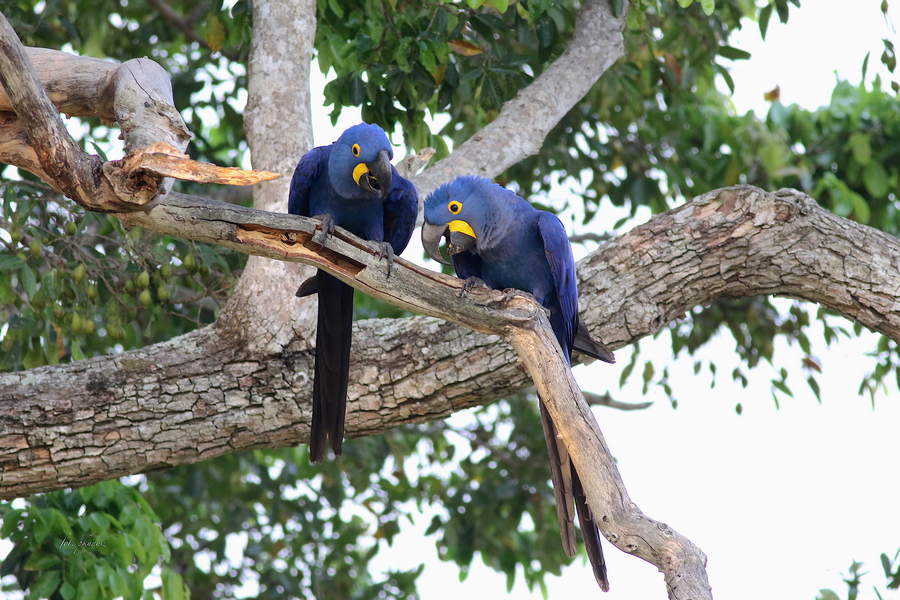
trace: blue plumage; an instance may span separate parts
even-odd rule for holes
[[[394,254],[400,254],[406,247],[414,229],[419,199],[413,184],[399,175],[390,162],[394,154],[386,135],[380,127],[364,123],[348,128],[333,145],[314,148],[300,159],[291,181],[288,210],[292,214],[321,218],[326,234],[339,226],[364,239],[381,244],[390,264]],[[321,270],[314,278],[304,283],[298,291],[299,297],[318,292],[319,298],[310,451],[311,462],[321,461],[328,439],[335,455],[340,455],[343,437],[353,308],[353,288]]]
[[[564,355],[569,359],[573,349],[608,362],[615,361],[612,352],[591,338],[578,320],[578,301],[574,259],[564,226],[554,214],[539,210],[512,192],[483,178],[462,176],[436,189],[424,202],[423,246],[432,257],[444,263],[439,247],[441,238],[447,236],[454,267],[458,276],[473,282],[476,277],[489,287],[500,290],[512,288],[528,292],[550,312],[549,320]],[[587,506],[578,476],[542,402],[541,413],[548,450],[551,456],[551,472],[564,548],[571,557],[576,551],[572,506],[577,510],[587,551],[598,583],[604,591],[608,589],[605,563],[600,546],[600,535]]]

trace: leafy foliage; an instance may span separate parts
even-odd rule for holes
[[[432,146],[438,149],[437,160],[447,153],[448,139],[460,143],[489,122],[507,100],[542,71],[548,60],[562,52],[564,37],[571,30],[574,19],[572,3],[537,0],[515,2],[483,1],[398,4],[382,0],[355,2],[333,0],[319,3],[316,56],[323,73],[333,69],[337,76],[325,89],[326,102],[334,106],[333,119],[346,106],[361,106],[363,120],[380,123],[389,130],[399,125],[408,146],[416,148]],[[430,129],[426,117],[445,114],[451,123],[436,135]]]
[[[126,232],[117,218],[85,211],[73,203],[63,201],[56,193],[10,182],[3,186],[3,212],[8,218],[2,225],[8,236],[0,236],[0,272],[0,322],[4,332],[0,348],[0,370],[9,371],[60,363],[119,350],[130,349],[168,339],[214,320],[216,306],[227,297],[228,290],[240,271],[244,257],[215,247],[195,244],[186,240],[146,234],[137,228]]]
[[[0,504],[0,514],[3,524],[0,534],[16,544],[0,565],[0,576],[12,575],[20,589],[28,589],[30,598],[72,599],[157,598],[164,600],[180,600],[189,596],[180,576],[167,564],[158,569],[158,560],[169,560],[169,545],[156,523],[158,518],[151,507],[133,488],[110,481],[69,492],[54,492],[36,497],[24,508],[17,507],[18,502]],[[156,585],[145,585],[151,573],[161,582]]]
[[[900,555],[900,550],[897,550],[892,560],[885,552],[880,555],[881,566],[886,580],[885,590],[900,590],[900,563],[898,559]],[[847,600],[855,600],[859,597],[862,578],[866,573],[862,571],[863,563],[853,561],[843,582],[847,585]],[[815,600],[841,600],[841,595],[830,589],[821,589]],[[872,587],[879,600],[886,597],[879,592],[877,587]]]
[[[158,509],[163,529],[172,541],[172,564],[178,566],[191,590],[216,597],[234,597],[235,591],[250,581],[258,588],[258,598],[310,597],[373,600],[384,598],[408,598],[415,592],[414,582],[421,569],[389,572],[376,581],[368,569],[382,541],[389,544],[399,529],[399,504],[410,499],[414,489],[409,483],[372,470],[372,465],[384,464],[395,450],[390,437],[367,438],[346,445],[343,459],[318,466],[310,466],[307,448],[229,455],[204,463],[202,468],[181,467],[163,474],[148,475],[140,486],[147,501]],[[236,561],[229,553],[229,544],[243,544],[243,557]]]

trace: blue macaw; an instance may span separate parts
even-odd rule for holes
[[[442,237],[448,237],[448,248],[457,275],[466,281],[465,289],[481,283],[498,290],[513,289],[528,292],[549,311],[550,325],[568,361],[573,349],[609,363],[614,362],[613,352],[591,338],[579,319],[574,259],[564,226],[554,214],[539,210],[512,192],[486,179],[470,176],[463,176],[441,186],[428,196],[424,203],[423,246],[432,258],[445,264],[450,264],[442,257],[439,245]],[[542,401],[539,401],[542,423],[551,462],[551,473],[563,546],[569,557],[574,556],[577,550],[574,525],[573,504],[578,517],[595,578],[603,591],[608,591],[606,567],[600,543],[600,534],[586,501],[579,477]]]
[[[362,238],[379,244],[382,257],[388,258],[388,276],[394,257],[405,249],[414,230],[418,207],[418,195],[412,183],[399,175],[390,162],[393,152],[385,132],[377,125],[363,123],[347,128],[334,144],[314,148],[300,159],[292,178],[289,195],[289,213],[321,219],[323,231],[329,236],[337,225]],[[318,292],[318,320],[314,374],[313,411],[310,438],[310,459],[314,464],[323,458],[327,439],[336,457],[341,454],[348,382],[354,289],[320,269],[315,277],[303,283],[296,294],[301,297]]]

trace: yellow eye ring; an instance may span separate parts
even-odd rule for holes
[[[351,150],[354,156],[357,157],[360,155],[360,147],[357,143],[352,145]]]
[[[462,209],[462,204],[455,200],[448,203],[447,207],[450,212],[455,215],[459,214]]]

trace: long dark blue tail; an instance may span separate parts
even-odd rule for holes
[[[354,289],[320,269],[315,277],[318,296],[318,323],[316,339],[313,397],[313,412],[310,439],[310,460],[314,463],[324,458],[325,446],[328,439],[335,455],[340,456],[342,449],[347,391],[349,375],[350,346],[352,337],[353,305]]]
[[[551,477],[553,483],[558,518],[563,546],[568,556],[573,557],[577,551],[574,523],[576,514],[585,545],[585,549],[596,580],[602,591],[609,591],[609,585],[606,564],[601,545],[601,533],[588,505],[581,481],[564,443],[558,435],[556,426],[553,422],[543,400],[539,398],[542,425],[550,457]],[[592,339],[585,328],[576,319],[574,331],[566,327],[560,313],[551,312],[551,325],[569,365],[572,347],[589,356],[608,362],[615,362],[614,354],[601,343]]]
[[[567,555],[573,557],[578,552],[574,526],[575,515],[577,515],[586,551],[596,580],[602,591],[609,591],[609,585],[605,561],[600,541],[601,535],[587,503],[580,479],[563,442],[542,400],[539,399],[542,424],[550,458],[551,477],[556,501],[557,514],[563,546]]]

